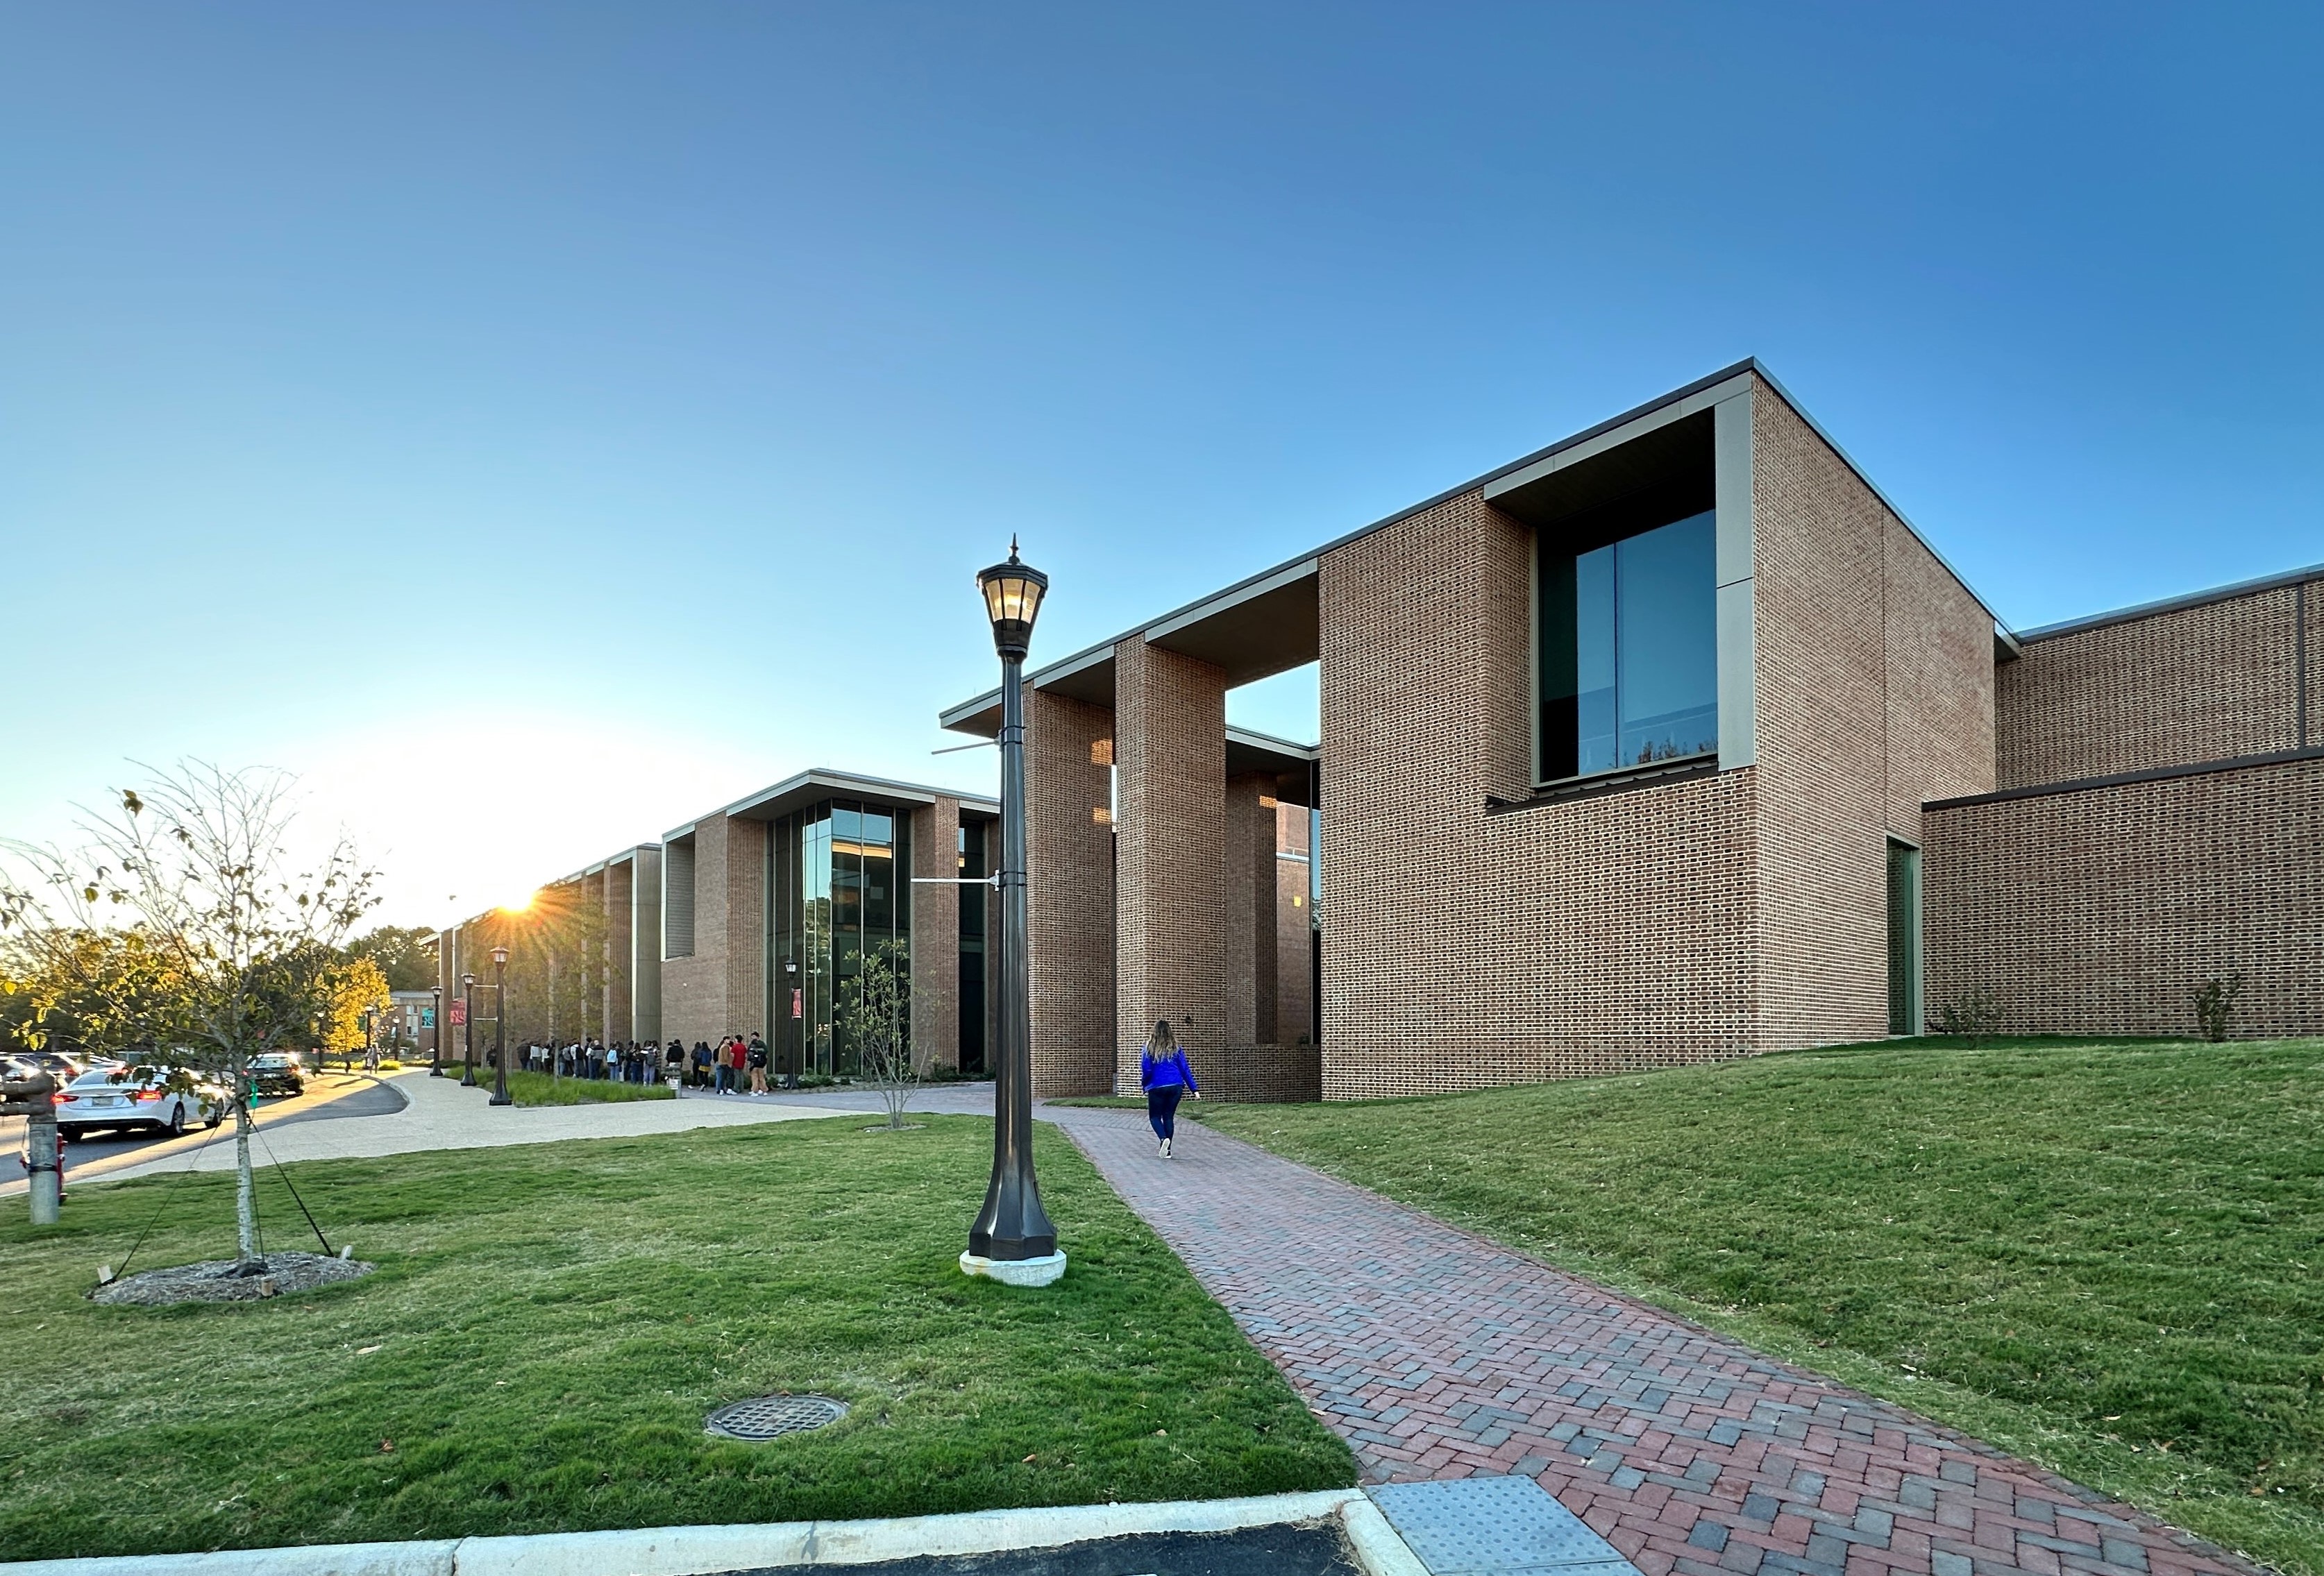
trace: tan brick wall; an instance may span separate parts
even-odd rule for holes
[[[1122,1083],[1134,1088],[1138,1052],[1157,1019],[1168,1018],[1189,1052],[1219,1050],[1226,1045],[1226,876],[1221,844],[1226,826],[1223,673],[1215,667],[1132,637],[1115,648],[1119,822],[1116,827],[1116,1015]]]
[[[1337,1099],[1474,1087],[1739,1054],[1752,1045],[1755,801],[1751,770],[1489,815],[1486,797],[1520,798],[1529,785],[1529,533],[1469,493],[1331,551],[1321,565],[1324,903],[1323,1094]]]
[[[1274,859],[1276,989],[1274,1040],[1280,1045],[1295,1047],[1311,1037],[1312,1025],[1314,933],[1306,903],[1310,871],[1305,860]],[[1276,852],[1305,855],[1308,843],[1308,814],[1306,806],[1285,804],[1276,812]]]
[[[1224,1043],[1237,1046],[1275,1043],[1275,945],[1274,895],[1275,811],[1259,801],[1273,793],[1272,776],[1245,775],[1225,780],[1222,846],[1223,894],[1221,925],[1223,947]]]
[[[725,930],[728,1028],[721,1032],[764,1034],[767,1025],[766,970],[767,955],[766,871],[767,822],[728,820],[725,878]]]
[[[1093,812],[1110,811],[1111,768],[1093,759],[1093,751],[1109,758],[1115,729],[1112,710],[1035,690],[1028,690],[1026,754],[1033,1082],[1036,1096],[1111,1092],[1115,1062],[1114,829]],[[997,905],[991,914],[988,956],[998,969],[1000,928]],[[992,861],[1001,858],[998,825],[990,833]],[[997,977],[989,1000],[998,1000]]]
[[[697,823],[694,834],[694,950],[689,955],[666,960],[662,965],[663,1037],[680,1039],[689,1050],[697,1040],[714,1044],[726,1032],[725,970],[724,916],[717,897],[721,886],[716,872],[723,869],[725,854],[724,818],[713,816]]]
[[[912,1044],[917,1065],[959,1066],[959,921],[961,888],[931,884],[909,888]],[[940,796],[933,805],[914,811],[910,817],[911,876],[949,880],[958,876],[960,811],[958,799]]]
[[[2246,977],[2236,1022],[2238,1036],[2324,1034],[2324,759],[2312,759],[1930,810],[1925,870],[1928,998],[1932,1013],[1981,988],[1992,992],[2008,1032],[2194,1035],[2193,992],[2205,980],[2240,972]]]
[[[1813,429],[1763,383],[1752,412],[1761,999],[1756,1049],[1879,1037],[1888,1026],[1886,853],[1888,835],[1920,842],[1919,804],[1928,798],[1987,791],[1993,785],[1992,620]]]
[[[607,921],[603,1009],[605,1038],[613,1043],[627,1042],[632,1036],[632,991],[631,979],[633,864],[625,861],[607,865],[601,879],[602,903]]]
[[[2297,720],[2298,587],[2281,586],[2257,594],[2031,641],[2018,660],[2002,665],[1998,676],[1999,787],[2030,786],[2300,748]],[[2308,587],[2311,743],[2317,742],[2317,624],[2324,614],[2324,582]]]
[[[698,822],[696,828],[695,953],[690,958],[668,961],[663,966],[664,1035],[681,1038],[689,1047],[699,1039],[715,1045],[727,1034],[765,1030],[765,823],[714,816]]]
[[[1206,1099],[1241,1103],[1311,1102],[1323,1099],[1321,1051],[1318,1047],[1263,1045],[1192,1053],[1188,1058]],[[1136,1089],[1134,1074],[1125,1088]]]

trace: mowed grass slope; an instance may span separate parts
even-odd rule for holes
[[[1709,1066],[1437,1098],[1328,1106],[1193,1108],[1206,1122],[1572,1269],[1646,1295],[1781,1354],[1941,1419],[2284,1568],[2324,1576],[2324,1040],[2227,1044],[2008,1042],[1976,1048],[1936,1039],[1784,1055]]]
[[[991,1127],[979,1119],[935,1117],[908,1134],[865,1133],[852,1117],[653,1137],[309,1164],[291,1168],[299,1190],[332,1235],[382,1267],[354,1285],[261,1304],[150,1311],[98,1307],[84,1298],[99,1262],[116,1264],[167,1195],[167,1211],[133,1269],[231,1252],[229,1176],[76,1188],[62,1227],[36,1234],[15,1213],[0,1230],[0,1313],[14,1339],[0,1393],[0,1559],[694,1523],[899,1515],[998,1507],[1248,1494],[1351,1485],[1353,1461],[1065,1140],[1045,1128],[1036,1140],[1046,1196],[1073,1263],[1056,1287],[1023,1292],[963,1276],[954,1264],[988,1176]],[[853,1411],[828,1431],[752,1446],[706,1438],[702,1419],[718,1403],[785,1388],[840,1396]],[[261,1187],[270,1245],[316,1246],[272,1175]]]

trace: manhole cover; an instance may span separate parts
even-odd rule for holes
[[[713,1412],[706,1421],[706,1433],[742,1441],[762,1441],[826,1426],[846,1415],[846,1404],[817,1394],[763,1396],[729,1404]]]

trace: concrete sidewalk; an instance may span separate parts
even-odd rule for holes
[[[1308,1568],[1275,1566],[1282,1576],[1430,1576],[1379,1509],[1360,1491],[1341,1490],[1221,1500],[1117,1504],[1005,1510],[875,1520],[657,1527],[631,1530],[285,1547],[199,1553],[47,1560],[0,1565],[6,1576],[735,1576],[804,1567],[883,1567],[941,1558],[1081,1549],[1101,1552],[1102,1569],[1176,1572],[1188,1566],[1153,1560],[1156,1542],[1176,1535],[1228,1535],[1266,1529],[1319,1528],[1331,1535],[1324,1548],[1300,1548]],[[1109,1550],[1140,1556],[1142,1562],[1124,1567],[1102,1557]],[[1215,1569],[1219,1562],[1201,1552],[1197,1568]]]
[[[265,1143],[253,1146],[261,1162],[389,1156],[417,1151],[470,1148],[584,1138],[629,1137],[783,1120],[821,1119],[841,1114],[843,1108],[749,1098],[598,1102],[565,1106],[493,1108],[487,1104],[489,1088],[461,1089],[456,1077],[435,1078],[420,1068],[395,1075],[389,1083],[409,1103],[393,1113],[330,1121],[282,1121],[261,1127]],[[106,1180],[193,1169],[229,1170],[234,1165],[230,1127],[221,1127],[208,1147],[189,1161],[185,1150],[200,1146],[198,1136],[163,1147],[167,1151],[106,1173]],[[76,1187],[96,1179],[75,1171],[70,1180]]]

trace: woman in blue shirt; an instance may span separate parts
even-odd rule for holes
[[[1199,1099],[1200,1092],[1184,1050],[1178,1046],[1167,1019],[1157,1022],[1140,1055],[1141,1085],[1148,1101],[1149,1121],[1157,1136],[1160,1158],[1171,1158],[1176,1111],[1183,1094],[1190,1092]]]

